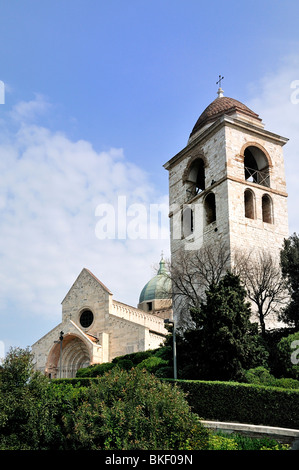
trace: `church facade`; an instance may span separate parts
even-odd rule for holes
[[[169,287],[169,279],[164,268],[164,260],[160,260],[159,272],[145,285],[139,300],[140,306],[136,308],[114,300],[112,292],[86,268],[83,269],[62,302],[62,322],[31,346],[36,368],[51,378],[62,377],[75,377],[77,370],[82,367],[86,367],[92,364],[109,362],[115,357],[134,352],[158,348],[164,341],[167,331],[164,326],[164,318],[172,319],[171,294]]]

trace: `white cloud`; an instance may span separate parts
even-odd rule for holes
[[[63,134],[29,123],[36,111],[47,110],[39,96],[36,102],[23,103],[15,107],[13,117],[22,117],[18,132],[5,132],[5,141],[0,141],[0,261],[0,319],[2,336],[9,316],[17,337],[21,337],[24,318],[51,318],[60,321],[61,309],[60,303],[82,268],[87,267],[111,289],[116,299],[136,305],[143,285],[152,274],[151,268],[162,250],[168,252],[168,227],[162,226],[164,239],[153,240],[147,239],[101,240],[97,238],[95,230],[97,222],[96,209],[100,204],[111,204],[117,212],[118,196],[126,197],[127,209],[134,203],[142,204],[149,211],[150,204],[162,202],[167,205],[167,198],[157,196],[146,173],[141,169],[127,160],[122,149],[111,149],[105,152],[96,152],[90,143],[82,140],[75,142]],[[39,338],[40,332],[35,335],[32,331],[34,341]],[[26,345],[31,341],[23,338]]]
[[[298,210],[299,199],[298,194],[299,159],[298,155],[299,143],[299,105],[294,98],[298,98],[298,87],[294,89],[295,81],[299,80],[299,59],[298,54],[287,57],[280,61],[276,69],[256,83],[250,85],[250,92],[253,97],[250,101],[246,103],[249,107],[259,114],[265,124],[266,129],[288,138],[289,142],[283,148],[284,154],[288,199],[289,223],[290,235],[294,232],[299,233]]]
[[[151,203],[160,203],[167,207],[167,195],[157,195],[157,190],[143,169],[129,162],[122,149],[113,149],[103,152],[96,152],[89,141],[73,141],[61,132],[55,132],[36,124],[40,116],[45,116],[52,106],[43,96],[37,94],[34,100],[17,104],[11,112],[13,126],[3,120],[0,141],[0,319],[1,342],[7,338],[22,346],[34,341],[48,331],[46,325],[59,323],[61,314],[61,301],[83,267],[87,267],[111,289],[116,299],[136,305],[141,288],[153,273],[152,266],[157,265],[162,249],[167,257],[169,252],[168,229],[168,220],[163,219],[161,239],[99,239],[96,235],[96,226],[99,219],[96,215],[96,208],[102,204],[112,204],[118,216],[118,196],[125,197],[127,210],[133,204],[142,204],[148,216]],[[299,145],[299,104],[292,103],[291,96],[294,91],[291,87],[292,82],[299,79],[299,61],[297,57],[290,57],[281,63],[274,73],[249,86],[253,98],[245,104],[261,115],[267,129],[289,138],[289,142],[284,148],[289,207],[290,232],[298,231],[298,209],[297,182],[299,167],[298,149]],[[148,229],[149,217],[134,228],[141,231]],[[152,221],[151,229],[157,234],[156,221]],[[123,218],[123,224],[128,224],[133,218]],[[30,335],[26,329],[30,324]],[[24,329],[27,337],[22,337]]]
[[[26,122],[34,120],[39,116],[45,114],[52,106],[46,98],[45,96],[39,93],[35,93],[35,99],[28,101],[23,101],[19,102],[15,105],[10,113],[11,118],[17,121],[22,122]]]

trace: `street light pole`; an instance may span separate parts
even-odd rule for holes
[[[177,377],[177,362],[176,345],[176,326],[174,320],[173,322],[173,353],[174,371],[174,378],[176,381]]]
[[[64,332],[62,331],[61,330],[59,339],[60,341],[60,379],[62,376],[62,348],[63,338]]]
[[[177,363],[176,344],[176,329],[175,320],[165,319],[163,323],[172,325],[173,329],[173,360],[174,378],[176,381],[177,377]]]
[[[64,332],[62,331],[60,332],[59,341],[54,341],[54,343],[60,343],[60,368],[59,366],[60,370],[60,379],[62,375],[62,345]]]

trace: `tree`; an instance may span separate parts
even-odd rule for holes
[[[189,374],[191,378],[198,378],[210,380],[240,380],[243,376],[243,370],[266,363],[267,354],[258,336],[256,326],[250,322],[251,311],[250,306],[246,299],[246,292],[240,282],[239,277],[228,272],[218,283],[212,283],[206,293],[206,301],[201,303],[200,308],[191,310],[192,319],[194,323],[193,327],[183,333],[183,340],[184,355],[188,357],[183,374]],[[183,361],[179,351],[178,356]]]
[[[288,297],[285,279],[283,278],[281,268],[279,262],[270,252],[264,251],[253,252],[253,251],[249,253],[239,252],[235,252],[233,272],[239,276],[244,285],[249,299],[255,307],[255,314],[259,322],[262,334],[265,338],[266,330],[266,319],[273,319],[278,318],[281,310],[287,301]]]
[[[28,349],[15,348],[11,348],[3,362],[0,377],[0,450],[28,450],[47,449],[57,433],[57,427],[55,421],[55,404],[48,395],[48,379],[38,372],[34,371],[33,357]]]
[[[9,352],[1,369],[0,384],[0,450],[106,450],[117,449],[121,450],[138,449],[190,450],[207,448],[209,433],[201,423],[197,415],[193,413],[185,398],[184,394],[177,386],[161,381],[148,372],[138,367],[129,371],[120,369],[117,364],[110,371],[88,386],[74,386],[70,383],[50,380],[38,372],[34,372],[32,355],[29,351],[16,348]]]
[[[182,250],[175,255],[175,262],[170,264],[169,269],[172,285],[173,303],[177,318],[177,325],[184,327],[188,326],[190,322],[190,309],[198,309],[205,297],[206,291],[211,284],[217,284],[227,271],[230,255],[223,244],[219,243],[218,245],[207,245],[198,250]]]
[[[282,273],[287,283],[290,296],[290,302],[283,311],[281,315],[281,319],[290,325],[294,326],[296,330],[299,330],[299,239],[298,235],[295,233],[287,239],[284,240],[284,245],[281,254],[281,261]]]

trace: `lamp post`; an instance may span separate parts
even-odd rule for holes
[[[62,331],[60,332],[59,341],[54,341],[54,343],[60,343],[60,379],[62,375],[62,345],[64,332]]]
[[[172,325],[173,329],[173,360],[174,378],[176,381],[177,377],[177,365],[176,346],[176,333],[175,320],[165,319],[164,322],[166,324]]]

